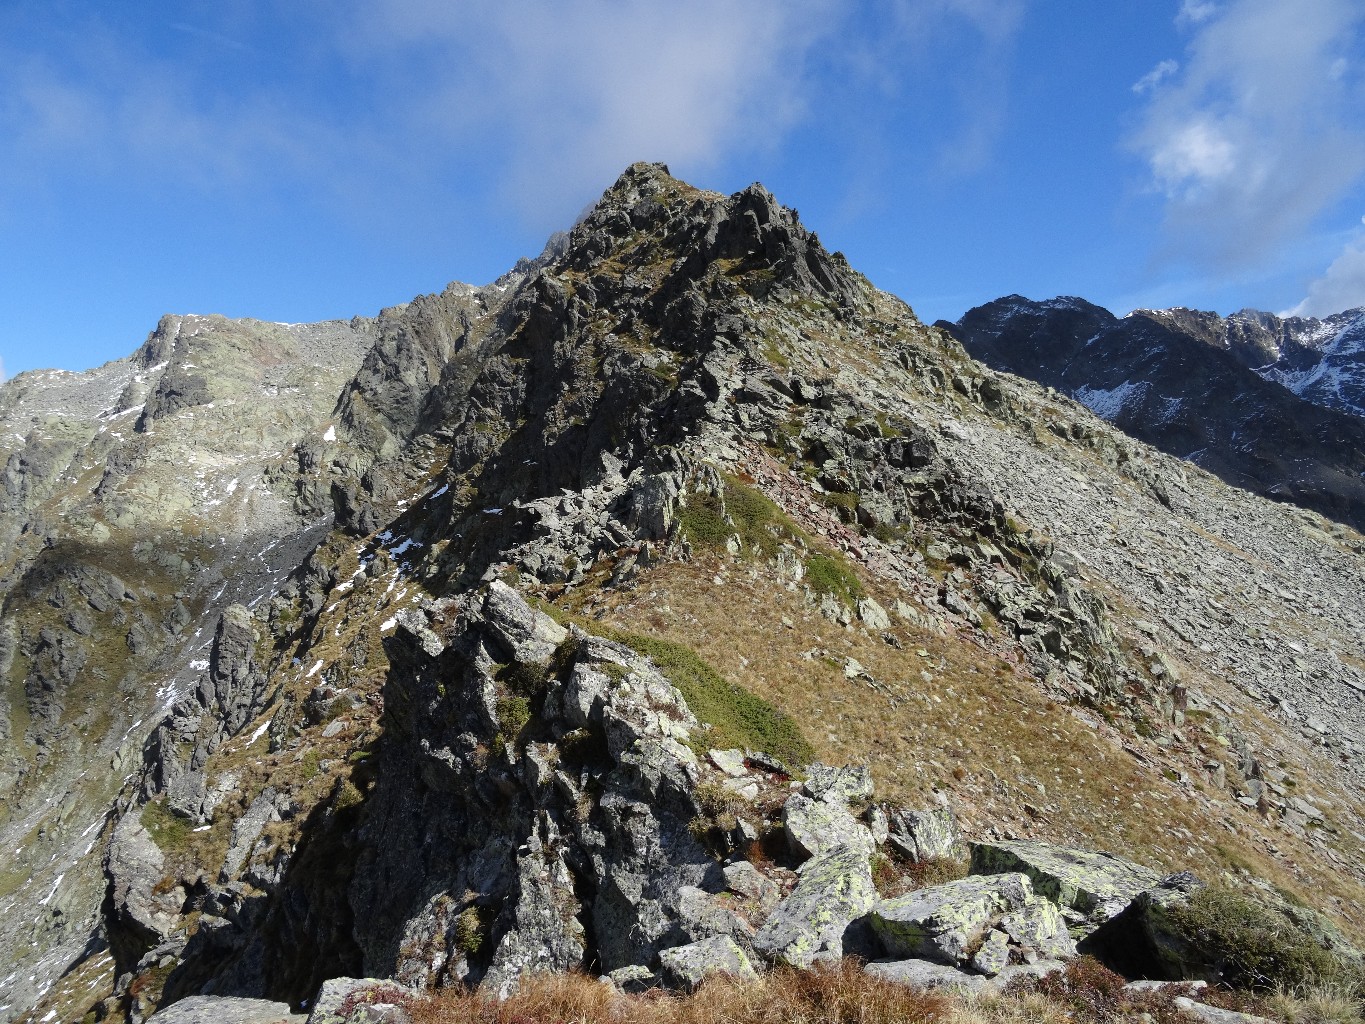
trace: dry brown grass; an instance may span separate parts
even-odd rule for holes
[[[1306,842],[1231,804],[1230,798],[1192,790],[1167,776],[1161,749],[1113,727],[1091,712],[1052,702],[1023,668],[961,636],[943,636],[898,620],[893,626],[899,649],[857,626],[846,629],[824,618],[797,592],[788,591],[769,566],[707,553],[686,562],[667,562],[642,574],[632,592],[603,591],[591,583],[560,598],[572,611],[621,630],[654,634],[693,649],[726,676],[795,718],[823,760],[832,763],[862,762],[872,767],[879,798],[909,806],[928,806],[944,793],[969,838],[999,833],[1105,849],[1167,871],[1192,870],[1210,879],[1241,869],[1322,907],[1324,897],[1339,897],[1340,924],[1359,932],[1360,926],[1343,907],[1361,906],[1365,890],[1348,873],[1322,859]],[[864,573],[867,590],[888,608],[898,595]],[[842,665],[854,657],[874,678],[847,679]]]
[[[523,980],[520,991],[505,1001],[459,991],[441,992],[411,1006],[414,1024],[678,1024],[921,1024],[948,1020],[951,1004],[946,997],[909,988],[867,975],[852,961],[805,972],[782,970],[748,982],[718,975],[689,996],[659,992],[638,996],[623,995],[595,979],[581,975],[530,975]]]

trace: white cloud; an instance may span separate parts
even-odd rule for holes
[[[1322,277],[1310,284],[1306,297],[1284,316],[1324,317],[1349,309],[1365,306],[1365,231],[1361,231],[1343,250],[1328,268]]]
[[[344,31],[356,61],[382,64],[393,98],[413,127],[443,144],[485,148],[510,193],[533,212],[562,210],[590,196],[635,159],[663,160],[692,171],[710,167],[737,152],[761,150],[777,143],[801,116],[809,83],[803,68],[813,46],[838,28],[839,12],[835,0],[702,0],[683,6],[644,0],[532,0],[514,5],[483,0],[460,3],[388,0],[359,9]]]
[[[1208,20],[1216,14],[1218,10],[1217,4],[1208,0],[1182,0],[1181,8],[1176,18],[1176,23],[1182,26],[1198,24]]]
[[[1359,131],[1365,103],[1352,67],[1339,63],[1354,52],[1365,9],[1355,0],[1232,0],[1220,6],[1186,0],[1178,20],[1194,28],[1182,68],[1151,81],[1143,92],[1148,98],[1130,145],[1147,161],[1153,184],[1166,198],[1167,225],[1173,253],[1225,268],[1255,265],[1297,236],[1330,205],[1340,200],[1365,171],[1365,139]]]
[[[1179,70],[1179,64],[1175,60],[1167,59],[1157,64],[1152,70],[1132,86],[1132,91],[1138,94],[1142,94],[1149,91],[1174,74]]]

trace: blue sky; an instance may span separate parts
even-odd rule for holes
[[[1044,0],[695,0],[687,5],[641,0],[265,0],[102,3],[0,3],[0,374],[38,367],[84,368],[131,352],[164,312],[213,312],[291,322],[368,314],[457,280],[486,283],[566,226],[634,159],[662,160],[694,184],[729,192],[760,179],[878,285],[901,296],[930,322],[1006,293],[1081,295],[1116,310],[1177,304],[1228,312],[1244,306],[1322,314],[1365,303],[1365,6],[1357,0],[1125,0],[1087,5]]]

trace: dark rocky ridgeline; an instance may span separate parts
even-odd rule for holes
[[[1228,319],[1188,310],[1136,311],[1123,319],[1079,298],[1065,297],[1038,302],[1010,295],[967,312],[957,323],[941,322],[973,356],[994,368],[1024,376],[1075,398],[1134,437],[1218,475],[1228,483],[1279,500],[1295,503],[1356,527],[1365,526],[1365,422],[1350,398],[1365,382],[1365,370],[1347,368],[1345,381],[1323,369],[1315,380],[1320,384],[1329,376],[1341,383],[1343,400],[1326,401],[1303,392],[1302,398],[1277,382],[1304,379],[1328,356],[1304,341],[1308,324],[1261,315],[1237,314]],[[1359,360],[1353,348],[1330,358]],[[1345,327],[1333,339],[1348,336]]]
[[[653,582],[672,571],[722,604],[749,589],[800,602],[807,625],[773,614],[804,679],[833,666],[867,701],[886,699],[889,732],[958,702],[975,673],[996,678],[991,711],[1004,719],[1038,714],[1140,769],[1152,792],[1200,804],[1195,828],[1236,827],[1327,863],[1356,820],[1342,785],[1356,773],[1356,668],[1334,655],[1356,643],[1361,550],[1326,524],[1235,493],[1114,431],[1077,406],[973,362],[958,343],[858,276],[758,185],[729,197],[694,190],[654,164],[632,166],[573,231],[489,287],[456,286],[384,312],[361,332],[375,341],[331,409],[259,478],[298,516],[335,515],[293,541],[279,571],[196,615],[207,653],[143,750],[143,765],[122,791],[107,847],[105,923],[116,983],[79,1006],[134,1019],[204,994],[329,1003],[342,976],[380,974],[414,987],[468,983],[506,992],[527,969],[604,972],[620,987],[690,986],[718,964],[738,973],[858,952],[902,979],[967,987],[1056,958],[1161,881],[1160,874],[1123,864],[1123,885],[1083,899],[1026,868],[980,861],[972,878],[887,899],[873,885],[882,857],[919,864],[961,852],[943,809],[875,805],[869,771],[818,766],[802,726],[720,676],[688,648],[596,623],[604,596],[628,597],[672,615]],[[977,838],[1049,828],[1049,793],[1072,780],[1049,776],[1008,825],[973,816]],[[1282,770],[1291,761],[1322,766],[1331,817]],[[144,439],[223,403],[212,380],[209,403],[173,409],[177,384]],[[1016,775],[1004,740],[979,771],[1003,794]],[[987,800],[966,763],[942,773],[955,798]],[[169,323],[143,362],[174,351],[185,330]],[[802,636],[812,621],[840,632],[822,648]],[[896,666],[874,674],[853,657],[865,658],[896,652]],[[1257,581],[1251,609],[1227,596]]]

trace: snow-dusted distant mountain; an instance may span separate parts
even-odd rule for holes
[[[1212,313],[1179,308],[1167,310],[1140,310],[1130,315],[1144,315],[1170,322],[1177,329],[1216,347],[1224,348],[1263,378],[1281,385],[1309,402],[1365,418],[1365,307],[1339,313],[1325,319],[1286,317],[1247,308],[1224,318]]]
[[[1225,317],[1191,309],[1137,310],[1122,318],[1081,298],[1061,297],[1038,302],[1013,294],[969,311],[956,323],[941,322],[974,356],[993,367],[1030,378],[1065,393],[1131,435],[1199,465],[1234,485],[1311,508],[1362,529],[1365,523],[1365,308],[1345,312],[1323,320],[1284,317],[1248,309]]]

